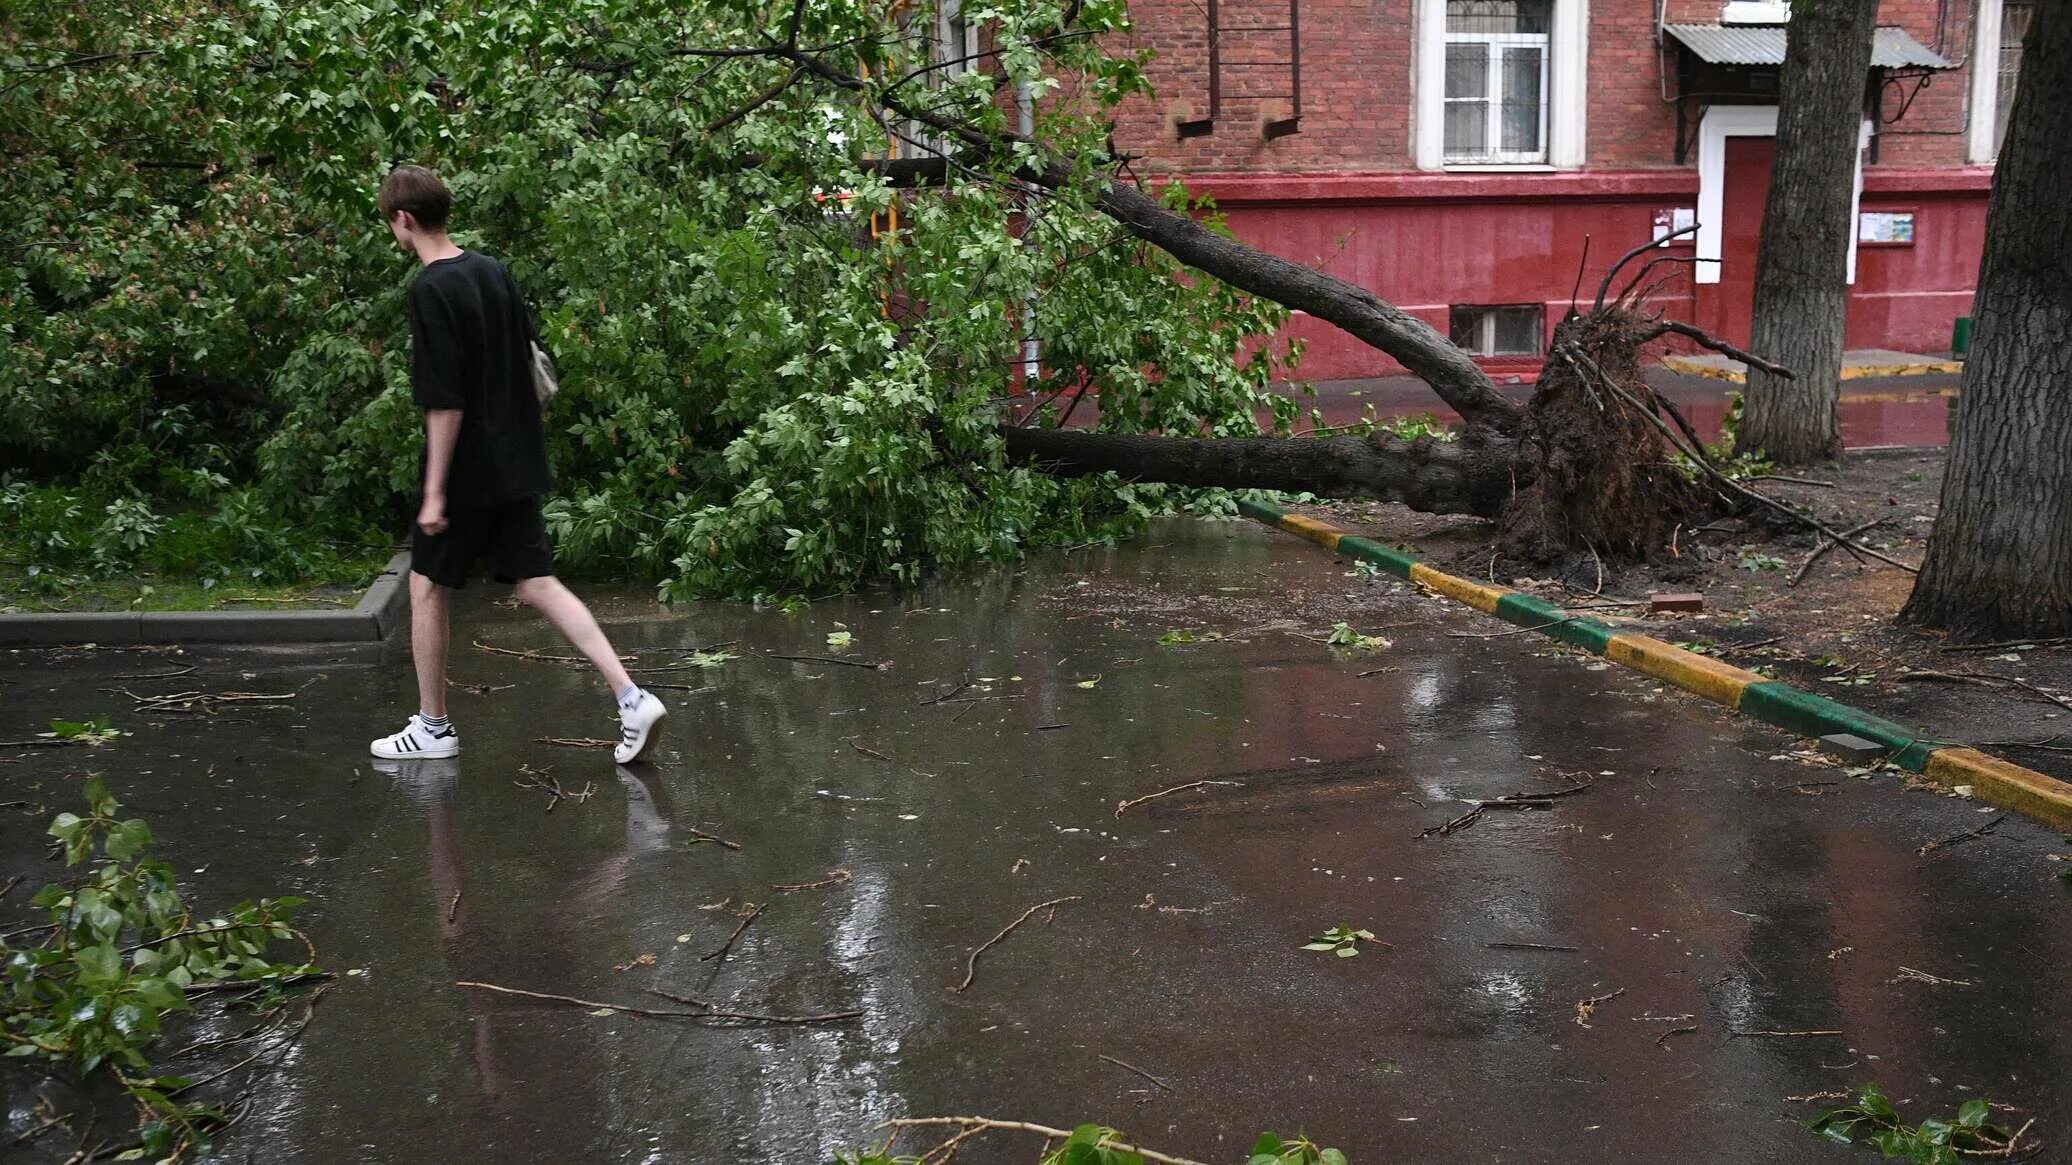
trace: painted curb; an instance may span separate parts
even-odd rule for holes
[[[92,612],[0,615],[0,646],[51,646],[76,644],[147,645],[178,643],[324,643],[381,641],[408,620],[408,552],[396,553],[350,611]]]
[[[2059,829],[2072,829],[2072,784],[1965,747],[1922,736],[1894,722],[1648,636],[1627,632],[1590,618],[1569,615],[1562,609],[1532,595],[1447,574],[1418,561],[1414,556],[1269,503],[1246,500],[1238,503],[1239,512],[1264,524],[1288,532],[1520,627],[1535,631],[1793,733],[1812,738],[1839,733],[1851,733],[1884,746],[1891,763],[1947,786],[1970,785],[1979,800],[2029,816]]]
[[[1839,379],[1896,378],[1961,374],[1964,368],[1962,360],[1925,360],[1906,364],[1847,364],[1840,370]],[[1675,373],[1719,380],[1735,384],[1746,384],[1746,373],[1714,364],[1665,354],[1658,360],[1662,367]]]

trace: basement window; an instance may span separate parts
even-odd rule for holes
[[[1483,357],[1519,356],[1539,356],[1542,352],[1543,310],[1540,305],[1455,306],[1449,308],[1449,337],[1452,342],[1472,355]]]

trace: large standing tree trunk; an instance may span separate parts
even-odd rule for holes
[[[1746,410],[1736,451],[1759,451],[1788,466],[1836,457],[1842,449],[1838,423],[1839,386],[1848,291],[1846,266],[1854,220],[1851,213],[1868,74],[1878,6],[1875,0],[1796,0],[1788,27],[1786,56],[1781,75],[1775,157],[1758,248],[1750,349],[1792,370],[1796,379],[1780,379],[1751,366],[1748,371]]]
[[[2042,0],[2032,18],[2007,134],[1997,164],[1974,311],[1975,342],[1966,363],[1938,514],[1925,563],[1901,620],[1949,630],[1953,637],[1972,641],[2072,634],[2072,156],[2061,140],[2072,119],[2072,0]]]

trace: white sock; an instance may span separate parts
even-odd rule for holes
[[[618,707],[623,711],[630,711],[637,706],[645,693],[637,684],[629,683],[625,689],[615,694]]]

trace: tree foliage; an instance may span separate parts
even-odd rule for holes
[[[292,572],[333,541],[360,547],[400,532],[418,471],[402,297],[411,273],[373,208],[379,176],[399,160],[432,164],[455,188],[457,242],[504,258],[529,292],[564,378],[547,423],[559,488],[549,516],[571,569],[661,580],[665,596],[818,593],[1120,532],[1169,500],[1158,488],[1046,477],[1004,456],[1001,401],[1024,386],[1052,417],[1095,387],[1103,429],[1215,436],[1257,433],[1275,361],[1247,354],[1286,312],[1181,269],[1092,210],[1095,182],[1108,164],[1104,112],[1144,86],[1121,0],[966,2],[989,50],[966,71],[939,67],[913,30],[933,13],[848,2],[803,4],[790,12],[729,0],[513,0],[493,6],[389,0],[146,0],[121,11],[83,2],[30,6],[0,21],[0,139],[11,161],[0,204],[0,494],[44,561],[106,570],[214,558]],[[875,159],[914,154],[913,134],[872,104],[766,56],[712,54],[788,38],[856,76],[901,79],[911,101],[993,129],[1007,124],[1016,85],[1038,93],[1038,139],[1085,164],[1088,181],[1033,202],[1008,155],[951,165],[945,186],[895,191]],[[1044,376],[1017,384],[1024,301],[1034,300]]]

